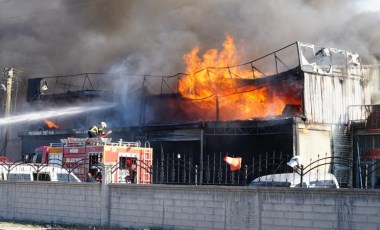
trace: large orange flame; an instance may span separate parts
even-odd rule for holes
[[[237,87],[235,79],[235,75],[243,76],[249,74],[249,71],[245,71],[240,69],[236,70],[240,73],[235,73],[232,76],[231,69],[235,67],[227,68],[222,68],[229,66],[236,66],[240,60],[232,37],[227,35],[226,40],[223,45],[223,49],[220,53],[215,49],[210,49],[204,54],[202,58],[198,57],[199,50],[198,46],[194,48],[187,54],[183,58],[187,66],[186,68],[186,72],[191,74],[180,80],[179,89],[180,92],[184,97],[192,99],[202,99],[216,95],[222,96],[231,94]]]
[[[59,128],[59,125],[50,120],[46,119],[44,121],[46,125],[50,128]]]
[[[244,79],[252,79],[252,69],[245,69],[237,64],[241,61],[240,56],[234,44],[234,40],[231,36],[227,35],[221,52],[215,49],[211,49],[205,52],[203,56],[199,58],[200,47],[193,48],[190,52],[183,56],[184,61],[186,65],[186,72],[190,73],[179,80],[178,88],[180,95],[184,98],[192,101],[192,106],[186,105],[186,111],[197,113],[202,113],[204,119],[214,120],[216,112],[219,120],[233,120],[259,118],[281,115],[284,109],[286,104],[295,104],[300,105],[300,97],[295,95],[289,95],[289,93],[277,92],[279,90],[269,89],[267,84],[256,85],[252,84],[238,85]]]

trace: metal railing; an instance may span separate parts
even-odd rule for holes
[[[336,156],[329,156],[319,157],[315,160],[311,160],[306,164],[298,164],[292,168],[288,164],[293,156],[274,152],[270,153],[260,154],[250,159],[243,159],[243,163],[239,170],[231,170],[230,166],[222,159],[229,154],[215,153],[205,155],[203,161],[197,162],[190,156],[176,154],[172,153],[168,154],[162,154],[160,158],[153,161],[152,165],[149,165],[145,162],[136,159],[136,170],[146,175],[150,184],[176,184],[199,185],[214,185],[245,186],[249,185],[253,180],[262,176],[284,173],[295,173],[301,177],[301,182],[299,187],[302,187],[302,181],[305,181],[304,177],[313,172],[320,173],[332,173],[337,179],[340,187],[368,189],[375,189],[380,188],[380,181],[377,176],[380,171],[380,160],[362,161]],[[25,166],[32,167],[33,171],[38,174],[45,172],[48,166],[53,166],[75,174],[83,181],[90,168],[90,158],[76,159],[75,162],[68,162],[58,159],[51,159],[50,163],[46,164],[31,163],[21,161],[11,162],[6,162],[0,161],[0,173],[11,173],[16,171],[21,166]],[[121,162],[117,162],[109,165],[111,177],[121,169]],[[91,168],[99,172],[103,169],[102,164],[91,164]],[[121,182],[111,179],[110,183],[116,183]],[[82,173],[81,175],[77,175],[79,168]],[[38,175],[36,180],[39,180]]]

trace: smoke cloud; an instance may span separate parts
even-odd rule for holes
[[[244,48],[244,61],[249,61],[297,41],[304,42],[358,52],[370,64],[380,58],[380,31],[376,29],[380,21],[380,13],[363,10],[358,1],[352,0],[322,1],[312,0],[273,1],[261,0],[254,1],[208,0],[178,1],[174,0],[151,1],[147,0],[132,1],[118,0],[34,0],[22,1],[0,0],[0,67],[14,67],[22,71],[17,75],[23,78],[62,75],[87,72],[105,72],[118,75],[120,80],[126,82],[141,82],[142,75],[171,75],[184,71],[183,55],[191,50],[194,46],[199,45],[202,52],[211,48],[220,49],[227,33],[236,39],[238,49]],[[128,93],[118,82],[114,82],[121,94],[120,98],[125,98]]]
[[[355,1],[307,1],[303,0],[281,1],[271,1],[259,0],[254,3],[247,1],[209,0],[184,1],[166,0],[160,1],[88,0],[79,2],[74,0],[39,0],[17,1],[1,0],[0,5],[0,49],[0,62],[2,67],[17,67],[31,75],[39,74],[44,76],[85,72],[106,72],[115,65],[126,64],[128,72],[136,74],[159,74],[170,75],[183,70],[182,56],[196,45],[200,45],[201,49],[217,48],[222,44],[226,33],[230,34],[238,41],[243,42],[247,61],[282,47],[298,40],[320,45],[355,51],[364,56],[380,57],[379,31],[375,29],[380,20],[378,12],[360,12]]]

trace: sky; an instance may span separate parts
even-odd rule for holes
[[[220,47],[227,33],[232,35],[240,47],[244,47],[246,56],[245,60],[249,61],[297,41],[301,41],[353,51],[370,58],[380,58],[379,32],[378,28],[380,3],[375,0],[343,0],[329,1],[307,0],[274,1],[258,0],[254,2],[239,0],[201,0],[187,1],[165,0],[156,1],[138,0],[0,0],[0,64],[2,68],[13,67],[22,71],[24,77],[65,75],[87,72],[105,72],[121,69],[129,73],[167,75],[175,74],[184,70],[182,56],[197,45],[203,50]]]
[[[353,5],[354,4],[357,7],[358,11],[363,13],[364,12],[379,12],[380,10],[380,1],[376,0],[362,0],[358,1],[354,1]]]

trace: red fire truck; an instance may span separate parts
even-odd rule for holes
[[[100,171],[101,169],[100,165],[105,165],[110,169],[111,183],[128,183],[149,184],[151,180],[151,172],[153,150],[147,141],[143,147],[140,142],[125,142],[122,140],[113,143],[110,138],[68,138],[66,139],[61,139],[59,143],[52,143],[48,146],[42,146],[35,149],[35,154],[33,158],[33,162],[40,163],[45,163],[57,167],[63,167],[71,169],[78,178],[85,182],[88,173],[90,173],[96,178],[97,175],[101,175]]]

